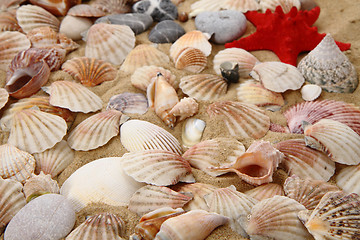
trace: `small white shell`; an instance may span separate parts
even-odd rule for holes
[[[200,119],[194,118],[189,118],[184,122],[182,130],[182,142],[185,147],[190,147],[200,142],[202,137],[202,135],[206,125],[206,122]]]
[[[312,101],[316,99],[321,95],[322,89],[320,86],[313,84],[306,84],[308,85],[304,85],[301,89],[301,93],[302,97],[305,101]]]

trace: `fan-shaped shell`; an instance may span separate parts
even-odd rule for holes
[[[260,7],[257,0],[225,0],[223,3],[222,8],[244,12],[256,10],[260,9]]]
[[[96,0],[93,4],[94,7],[98,8],[107,13],[112,14],[117,14],[130,12],[131,9],[129,5],[128,6],[128,1],[124,0]]]
[[[20,26],[18,25],[16,17],[16,14],[12,12],[0,12],[0,32],[5,31],[16,31],[20,32],[22,31]]]
[[[217,11],[221,10],[221,6],[222,2],[217,0],[201,0],[194,2],[191,6],[192,13],[191,11],[190,16],[191,17],[196,16],[199,12],[206,11]]]
[[[104,60],[116,65],[120,65],[124,60],[125,58],[134,47],[135,45],[135,34],[128,26],[124,25],[114,25],[103,23],[99,23],[91,26],[87,33],[86,42],[85,52],[85,56],[91,58],[95,58]]]
[[[67,15],[81,17],[101,17],[106,15],[106,13],[100,9],[88,4],[79,4],[70,8],[68,12],[67,11]]]
[[[181,70],[183,69],[193,73],[199,73],[204,70],[207,64],[207,59],[203,52],[197,48],[187,47],[180,52],[175,62],[175,66],[176,68]]]
[[[1,88],[0,89],[0,109],[1,109],[5,106],[8,101],[9,95],[7,91],[5,90],[7,89]]]
[[[360,165],[355,165],[357,166],[349,166],[342,169],[341,169],[336,177],[336,184],[344,191],[348,193],[355,193],[360,194],[360,185],[358,184],[360,180]]]
[[[289,12],[291,12],[290,11],[292,7],[296,7],[299,11],[300,10],[301,4],[299,0],[261,0],[260,2],[260,6],[263,13],[265,13],[267,9],[272,10],[270,11],[275,12],[276,7],[279,6],[280,6],[285,14]]]
[[[57,32],[55,31],[51,28],[47,26],[43,27],[41,27],[33,29],[27,33],[27,38],[30,40],[32,47],[39,48],[50,48],[56,45],[58,42]]]
[[[165,20],[160,22],[150,31],[149,35],[149,39],[151,42],[158,43],[171,43],[175,42],[178,38],[185,34],[185,31],[182,26],[181,26],[177,23],[171,20]]]
[[[284,191],[282,186],[278,184],[274,183],[266,183],[268,184],[261,185],[245,192],[247,195],[260,201],[265,199],[270,198],[277,195],[281,196],[285,196]]]
[[[57,181],[53,180],[50,174],[46,175],[42,172],[38,175],[33,175],[31,178],[27,179],[24,185],[23,191],[27,201],[28,202],[39,196],[43,195],[44,194],[53,193],[58,194],[60,191]]]
[[[114,109],[122,112],[126,114],[126,113],[130,113],[144,114],[147,112],[148,108],[148,103],[147,99],[143,94],[139,93],[133,93],[125,92],[120,94],[112,96],[110,99],[106,109],[109,110]]]

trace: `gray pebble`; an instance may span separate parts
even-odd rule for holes
[[[141,0],[133,5],[133,12],[140,13],[142,13],[150,15],[153,19],[153,20],[158,22],[166,20],[173,20],[177,19],[178,13],[176,5],[175,5],[170,1],[172,0]]]
[[[185,34],[185,30],[178,24],[175,22],[171,20],[166,20],[159,23],[153,28],[149,34],[149,40],[154,43],[171,43],[175,42],[178,38]]]

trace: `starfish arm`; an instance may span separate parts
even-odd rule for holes
[[[268,47],[264,40],[263,35],[259,34],[259,32],[256,32],[244,38],[239,39],[232,42],[228,43],[225,44],[225,48],[232,48],[237,47],[235,48],[240,48],[244,49],[248,51],[257,50],[270,50],[272,49]]]
[[[300,19],[303,19],[308,24],[306,25],[311,26],[315,23],[319,16],[320,12],[320,7],[316,7],[309,11],[299,11],[299,14],[296,16]]]
[[[266,11],[266,13],[260,13],[256,11],[249,11],[244,14],[246,17],[246,19],[256,26],[260,25],[264,25],[265,23],[269,21],[268,18],[271,13],[271,12],[269,9],[270,12]]]
[[[346,43],[335,41],[335,42],[340,49],[341,51],[345,51],[350,49],[351,45],[350,43]]]

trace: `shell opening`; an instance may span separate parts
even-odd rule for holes
[[[245,153],[239,157],[236,163],[234,166],[238,171],[251,177],[255,177],[257,178],[266,176],[269,172],[269,168],[271,168],[271,163],[262,157],[260,152],[248,152],[250,153]]]
[[[20,89],[28,83],[36,74],[37,73],[33,71],[29,68],[25,68],[23,69],[17,69],[9,80],[6,86],[6,90],[11,93],[16,91]]]

